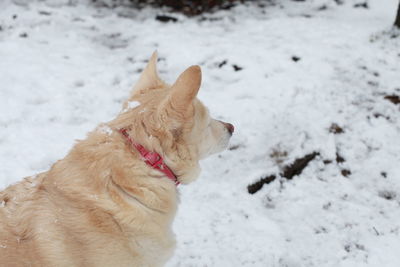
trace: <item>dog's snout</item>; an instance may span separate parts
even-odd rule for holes
[[[232,124],[224,122],[222,122],[227,129],[230,134],[232,135],[234,131],[234,126]]]

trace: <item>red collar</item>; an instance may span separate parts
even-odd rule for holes
[[[179,181],[178,181],[176,176],[170,168],[164,163],[163,159],[158,153],[149,151],[141,145],[133,141],[133,140],[129,135],[127,131],[127,129],[123,128],[118,131],[127,139],[127,140],[131,145],[131,146],[136,148],[136,149],[140,154],[145,163],[158,170],[165,174],[168,178],[174,182],[176,186],[179,185]]]

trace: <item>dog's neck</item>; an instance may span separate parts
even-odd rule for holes
[[[131,139],[153,152],[156,152],[161,155],[165,164],[172,170],[180,184],[187,184],[197,179],[201,171],[199,161],[193,151],[189,151],[187,147],[176,145],[171,145],[171,140],[159,140],[158,135],[153,133],[149,133],[149,129],[142,129],[136,125],[141,125],[141,121],[133,121],[124,112],[114,120],[106,124],[119,138],[117,139],[124,142],[124,146],[126,147],[126,138],[117,130],[124,128],[128,130],[127,132]],[[128,148],[134,154],[138,154],[140,160],[140,155],[136,148]],[[171,147],[175,148],[173,150],[167,149]],[[180,156],[184,154],[184,157]]]
[[[122,128],[118,130],[126,140],[129,145],[130,145],[132,149],[134,149],[138,151],[142,157],[142,159],[145,163],[153,168],[158,170],[166,175],[166,177],[174,182],[176,186],[180,184],[176,176],[170,168],[165,164],[163,159],[158,153],[154,152],[152,152],[148,150],[140,144],[136,143],[130,136],[126,128]]]

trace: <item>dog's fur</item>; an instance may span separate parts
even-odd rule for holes
[[[21,182],[10,186],[0,193],[0,266],[86,266],[162,266],[172,255],[175,245],[174,236],[171,230],[171,225],[177,208],[178,196],[175,184],[162,173],[145,164],[138,153],[117,130],[125,127],[131,138],[151,151],[158,152],[184,185],[192,181],[199,175],[199,160],[226,147],[233,130],[231,125],[210,118],[207,110],[196,97],[201,81],[201,67],[193,66],[184,71],[171,87],[158,78],[156,67],[157,57],[154,53],[120,114],[113,120],[100,126],[95,130],[89,133],[86,139],[78,142],[65,158],[55,163],[49,171],[25,179]],[[138,101],[140,105],[131,109],[132,101]]]

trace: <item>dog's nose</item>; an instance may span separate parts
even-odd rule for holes
[[[234,131],[234,126],[233,125],[229,123],[223,122],[223,123],[227,129],[230,134],[232,135]]]

